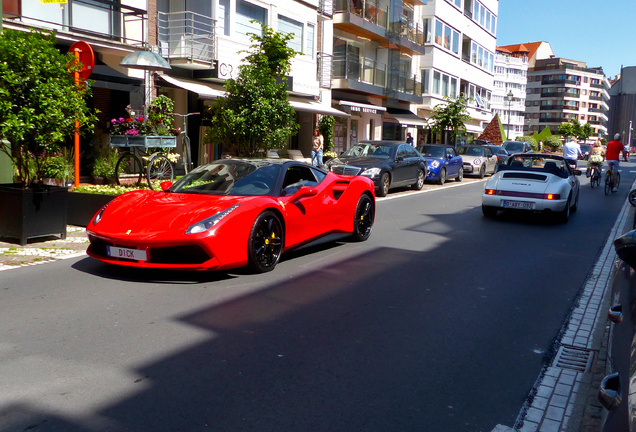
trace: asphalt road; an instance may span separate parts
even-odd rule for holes
[[[513,424],[602,246],[634,179],[633,164],[625,164],[620,192],[606,197],[601,189],[591,189],[584,175],[579,210],[565,226],[537,216],[502,214],[496,219],[483,218],[480,207],[481,182],[414,193],[398,192],[378,201],[376,225],[367,243],[328,242],[287,255],[272,274],[256,275],[241,271],[226,273],[177,273],[131,270],[104,265],[87,257],[0,272],[0,431],[325,431],[490,431],[498,424]]]

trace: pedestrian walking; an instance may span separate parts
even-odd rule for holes
[[[414,146],[414,141],[413,137],[412,137],[410,132],[408,132],[407,135],[406,143],[412,146]]]
[[[312,138],[312,153],[311,151],[312,159],[312,165],[316,167],[321,167],[323,164],[323,157],[324,139],[320,132],[319,128],[314,128],[314,135]]]

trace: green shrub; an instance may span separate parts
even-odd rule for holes
[[[531,144],[533,151],[537,152],[538,150],[538,143],[534,136],[523,136],[521,137],[517,137],[516,140],[517,141],[527,142]]]
[[[323,137],[324,141],[324,151],[330,151],[333,147],[333,129],[336,122],[334,117],[329,115],[323,115],[319,122],[319,130]]]
[[[118,158],[118,154],[116,149],[110,147],[104,150],[98,150],[95,159],[92,172],[93,176],[98,177],[102,177],[106,179],[115,179],[115,169]]]
[[[563,145],[561,141],[558,137],[553,135],[547,138],[544,143],[544,147],[548,150],[552,152],[558,152],[562,150]]]
[[[43,178],[48,178],[62,180],[73,179],[75,170],[74,167],[74,162],[73,151],[69,149],[63,148],[61,151],[44,159],[42,170]]]

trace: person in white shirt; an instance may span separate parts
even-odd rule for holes
[[[576,137],[570,137],[569,141],[563,146],[563,156],[568,164],[576,166],[578,158],[582,155],[581,148]]]

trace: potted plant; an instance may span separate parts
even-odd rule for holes
[[[108,149],[97,150],[95,158],[92,173],[93,179],[93,183],[98,184],[115,184],[115,169],[119,152],[114,148],[106,148]]]
[[[72,186],[75,169],[74,168],[74,153],[72,149],[62,148],[58,153],[54,154],[43,161],[43,168],[44,184],[55,186],[59,186],[68,188]]]
[[[19,239],[20,244],[26,244],[27,238],[56,234],[66,237],[66,212],[67,188],[43,185],[45,166],[43,162],[56,153],[70,140],[75,130],[75,122],[79,121],[82,134],[91,133],[96,118],[86,104],[86,97],[90,95],[90,86],[76,85],[72,73],[81,68],[72,53],[63,54],[56,48],[55,34],[36,31],[27,32],[4,29],[0,34],[0,150],[10,158],[14,171],[14,183],[0,185],[0,236]]]
[[[176,137],[172,132],[172,117],[169,115],[172,111],[174,105],[171,99],[164,95],[160,95],[153,101],[148,109],[148,116],[140,115],[132,109],[131,105],[127,105],[126,109],[128,116],[125,118],[112,119],[110,123],[110,145],[117,147],[143,147],[147,148],[162,147],[176,147]]]

